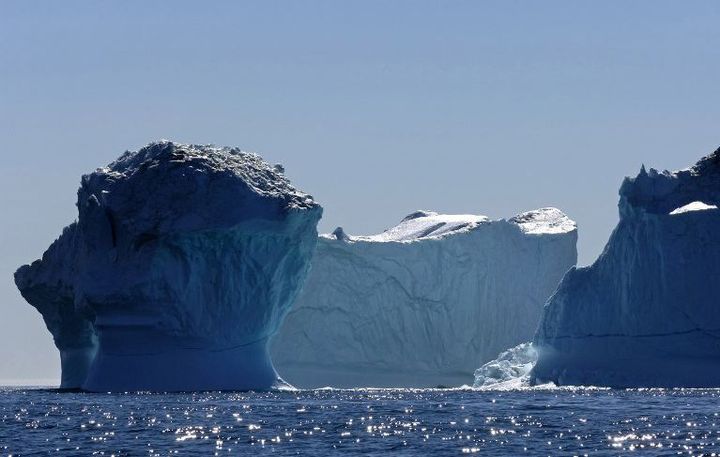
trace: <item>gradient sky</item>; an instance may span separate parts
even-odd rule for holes
[[[580,264],[590,264],[601,251],[617,219],[617,190],[624,175],[636,174],[641,165],[672,169],[688,166],[720,145],[720,2],[606,1],[599,2],[262,1],[254,2],[110,1],[96,2],[0,1],[0,199],[3,215],[0,221],[0,381],[59,377],[59,359],[39,314],[23,301],[11,280],[15,268],[38,258],[63,227],[76,217],[75,194],[81,175],[155,139],[239,146],[285,165],[287,175],[325,207],[322,232],[341,225],[351,234],[381,232],[415,209],[484,214],[497,218],[542,206],[558,206],[578,222]]]

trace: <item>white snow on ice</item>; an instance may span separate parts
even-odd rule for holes
[[[707,210],[718,209],[717,205],[709,205],[701,201],[695,201],[681,207],[675,209],[668,214],[672,215],[681,214],[689,212],[698,211],[703,211]]]
[[[407,242],[430,238],[435,238],[468,231],[490,221],[488,217],[481,215],[473,215],[467,214],[457,215],[439,214],[435,212],[419,210],[407,216],[397,225],[379,234],[374,235],[356,236],[347,237],[349,241],[386,242]]]
[[[525,234],[555,234],[566,233],[576,229],[576,223],[565,215],[563,212],[556,208],[551,207],[548,207],[526,212],[512,218],[510,220],[518,225]]]

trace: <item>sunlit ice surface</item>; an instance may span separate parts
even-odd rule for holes
[[[37,453],[59,455],[232,455],[251,453],[283,455],[378,454],[391,451],[403,455],[453,455],[477,453],[487,455],[614,455],[640,451],[645,455],[715,455],[720,447],[719,389],[649,389],[619,390],[592,388],[525,388],[512,390],[440,389],[328,389],[262,392],[146,393],[91,394],[36,388],[8,387],[0,389],[0,455]]]

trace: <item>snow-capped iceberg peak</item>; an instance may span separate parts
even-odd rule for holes
[[[41,262],[51,270],[71,258],[72,278],[63,275],[72,312],[91,320],[98,339],[97,355],[82,386],[89,390],[179,390],[267,388],[279,382],[266,351],[266,340],[276,331],[304,281],[317,240],[316,225],[323,211],[311,197],[293,188],[280,168],[266,163],[258,156],[232,148],[180,144],[164,141],[125,154],[108,166],[83,177],[78,194],[79,219],[74,229],[74,243],[55,255],[49,250]],[[22,268],[18,273],[20,290],[28,290],[25,284],[43,280]],[[53,304],[35,306],[45,309]]]
[[[576,223],[565,215],[563,212],[556,208],[551,207],[548,207],[522,213],[510,219],[510,222],[517,224],[525,234],[533,234],[537,235],[550,234],[562,234],[571,232],[576,230]]]
[[[551,381],[560,384],[614,386],[618,387],[649,386],[720,386],[720,309],[718,305],[720,264],[720,149],[690,168],[674,172],[641,169],[637,177],[625,179],[620,190],[620,220],[599,259],[590,267],[574,269],[567,274],[546,307],[535,338],[539,358],[532,375],[536,382]]]
[[[320,237],[311,272],[300,296],[271,345],[273,360],[282,376],[298,387],[334,386],[339,387],[398,387],[456,386],[472,383],[474,370],[506,348],[531,339],[544,304],[566,271],[575,264],[577,232],[574,222],[556,208],[543,208],[508,219],[492,220],[486,216],[469,214],[451,215],[417,210],[401,220],[399,224],[379,234],[353,237],[341,229]]]
[[[382,242],[408,242],[432,238],[436,238],[471,230],[482,224],[491,221],[488,217],[480,215],[455,215],[439,214],[435,212],[419,210],[408,215],[397,225],[379,234],[366,236],[357,236],[349,239],[353,241]]]

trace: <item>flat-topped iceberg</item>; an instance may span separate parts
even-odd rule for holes
[[[47,251],[42,259],[19,269],[15,280],[24,297],[41,312],[62,356],[62,387],[80,387],[93,391],[155,390],[268,389],[281,383],[271,363],[266,344],[282,322],[306,276],[317,240],[316,226],[323,210],[309,196],[295,189],[283,175],[281,167],[267,165],[259,156],[234,149],[160,142],[122,156],[108,166],[83,177],[78,194],[79,217]]]
[[[532,338],[543,306],[566,271],[576,263],[576,224],[555,208],[544,208],[504,220],[494,220],[478,215],[447,215],[426,211],[412,213],[395,226],[378,235],[350,236],[341,229],[320,237],[312,269],[304,288],[271,345],[273,360],[282,377],[298,387],[336,386],[341,387],[376,386],[454,386],[472,383],[474,369],[497,356],[500,351]]]
[[[558,384],[621,387],[720,387],[720,293],[720,212],[717,207],[720,202],[720,148],[689,169],[673,172],[641,169],[637,177],[625,179],[620,190],[620,220],[602,254],[592,266],[570,270],[547,305],[535,338],[539,359],[531,375],[535,382],[551,381]]]

